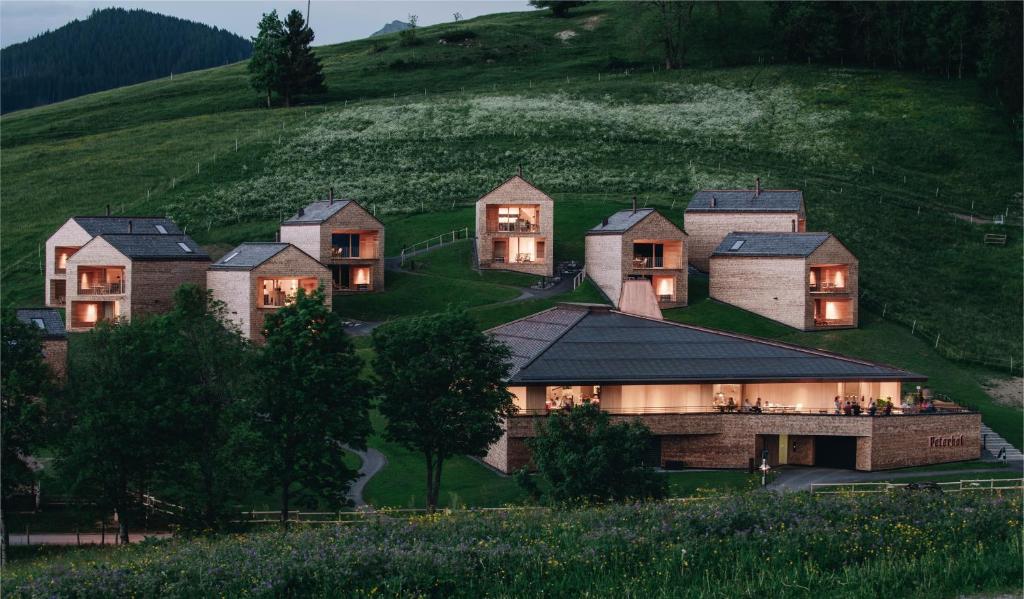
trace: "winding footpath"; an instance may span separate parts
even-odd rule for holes
[[[369,448],[365,451],[359,450],[346,446],[345,449],[359,457],[361,461],[361,465],[359,471],[359,478],[350,486],[347,497],[355,507],[365,509],[368,507],[363,496],[363,492],[367,483],[377,473],[387,464],[387,460],[383,453],[373,448]]]

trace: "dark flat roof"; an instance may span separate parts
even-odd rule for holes
[[[800,212],[803,205],[802,190],[761,190],[758,195],[754,189],[747,190],[702,190],[695,193],[687,207],[685,212]]]
[[[222,270],[250,270],[260,265],[290,246],[290,243],[278,242],[245,242],[231,250],[210,266],[211,269]]]
[[[87,232],[93,237],[104,234],[160,234],[155,225],[161,225],[168,234],[180,235],[184,232],[171,220],[163,217],[137,216],[76,216],[71,218]]]
[[[711,256],[753,256],[776,257],[805,257],[810,255],[832,235],[824,232],[785,232],[777,233],[755,232],[734,232],[727,235],[714,251]]]
[[[63,339],[67,337],[66,329],[62,318],[60,314],[56,309],[42,308],[38,309],[16,309],[16,318],[21,322],[39,327],[42,332],[43,337],[47,339]]]
[[[510,347],[513,354],[513,369],[508,384],[615,384],[872,380],[877,381],[924,381],[927,377],[895,367],[764,339],[689,325],[634,316],[604,307],[563,305],[489,330],[490,334]]]
[[[157,234],[153,235],[127,234],[122,235],[104,234],[97,237],[104,239],[120,252],[131,259],[143,261],[150,260],[209,260],[209,256],[188,235]],[[190,251],[186,251],[179,243],[188,247]]]

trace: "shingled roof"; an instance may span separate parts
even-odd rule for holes
[[[71,218],[90,235],[95,236],[106,234],[164,234],[157,228],[158,224],[165,230],[166,234],[177,235],[183,234],[182,230],[170,219],[161,217],[115,216],[76,216]]]
[[[38,327],[42,332],[44,339],[63,339],[67,337],[67,334],[63,320],[57,309],[16,309],[16,318],[21,322]]]
[[[351,200],[329,200],[327,201],[317,201],[307,205],[303,208],[295,215],[284,221],[283,225],[294,225],[317,224],[321,223],[328,219],[353,201]]]
[[[209,256],[188,235],[154,234],[156,235],[126,234],[121,235],[113,234],[104,234],[97,237],[106,241],[125,256],[135,260],[145,261],[168,260],[209,260]]]
[[[734,232],[727,235],[714,251],[711,256],[752,256],[775,257],[807,257],[824,243],[832,235],[824,232]]]
[[[489,330],[490,335],[509,346],[513,354],[513,370],[508,383],[513,385],[617,384],[727,382],[830,381],[842,380],[923,381],[925,377],[899,368],[778,342],[695,326],[634,316],[603,307],[571,305],[560,306]]]
[[[685,212],[801,212],[803,205],[803,196],[800,190],[762,190],[758,193],[754,189],[748,190],[703,190],[696,192],[687,207]]]
[[[259,266],[282,251],[293,245],[289,243],[277,242],[245,242],[228,252],[216,262],[210,266],[210,269],[221,270],[251,270]]]
[[[611,215],[600,224],[590,229],[586,234],[620,234],[627,231],[650,215],[656,211],[652,208],[644,208],[635,210],[628,209],[617,212]]]

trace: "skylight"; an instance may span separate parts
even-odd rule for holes
[[[40,329],[45,329],[45,325],[42,319],[40,318],[32,318],[31,320],[34,325]]]
[[[232,253],[223,259],[222,263],[226,263],[230,261],[239,255],[239,251],[238,253],[237,251]]]
[[[157,224],[155,225],[154,225],[157,231],[161,234],[167,234],[167,230],[166,229],[163,225]]]
[[[745,240],[739,240],[735,242],[734,242],[729,251],[737,251],[742,247],[745,242]]]
[[[184,252],[188,253],[192,253],[192,249],[189,246],[182,242],[177,242],[177,244]]]

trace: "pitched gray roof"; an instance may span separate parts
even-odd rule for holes
[[[27,324],[38,326],[41,324],[42,333],[44,338],[66,338],[67,334],[63,320],[59,312],[55,309],[16,309],[16,315],[17,319]]]
[[[275,242],[245,242],[234,248],[209,267],[213,269],[220,270],[250,270],[260,265],[272,257],[289,247],[291,243]]]
[[[491,329],[489,333],[513,348],[515,368],[508,382],[512,384],[596,384],[850,380],[926,380],[923,376],[894,367],[763,339],[631,315],[609,309],[560,306],[527,318]]]
[[[298,213],[285,221],[282,225],[292,225],[315,224],[321,223],[335,214],[350,203],[350,200],[334,200],[333,202],[329,201],[317,201],[310,204],[301,209]]]
[[[702,190],[695,193],[686,209],[687,212],[796,212],[800,211],[803,205],[802,190],[761,190],[759,195],[755,195],[755,190]]]
[[[586,234],[620,234],[630,229],[655,211],[653,208],[644,208],[636,210],[628,209],[617,212],[608,217],[606,221],[590,229]]]
[[[160,234],[155,225],[160,225],[166,230],[167,234],[178,235],[182,234],[182,230],[170,219],[161,217],[107,216],[76,216],[71,218],[77,223],[91,236],[108,234]]]
[[[777,257],[806,257],[823,244],[831,235],[824,232],[783,232],[779,233],[757,232],[733,232],[726,236],[712,254],[712,256],[754,256]]]
[[[160,234],[152,235],[128,234],[120,235],[105,234],[98,236],[110,244],[124,255],[134,260],[209,260],[209,256],[188,235],[164,235]],[[178,243],[184,244],[192,251],[185,251]]]

